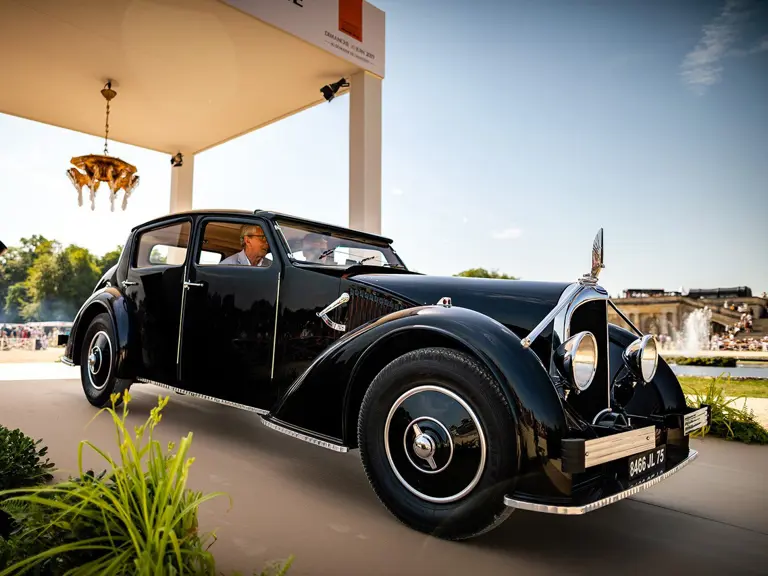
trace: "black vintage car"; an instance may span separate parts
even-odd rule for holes
[[[658,352],[653,336],[643,335],[619,312],[636,334],[608,322],[609,295],[596,281],[603,264],[602,229],[593,243],[591,272],[574,282],[559,283],[429,276],[410,271],[385,237],[267,211],[206,210],[176,213],[134,227],[118,263],[103,277],[77,314],[62,361],[79,366],[86,399],[97,407],[108,405],[111,395],[137,383],[148,383],[259,414],[266,427],[340,453],[357,448],[374,491],[392,514],[412,528],[448,539],[470,538],[499,525],[515,508],[557,514],[583,514],[627,497],[672,475],[698,456],[689,445],[689,433],[711,423],[710,409],[688,409],[678,380]]]

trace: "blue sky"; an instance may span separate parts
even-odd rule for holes
[[[373,0],[387,15],[387,75],[384,83],[382,227],[410,267],[432,274],[451,274],[479,265],[535,280],[572,280],[588,270],[592,237],[604,226],[606,267],[600,279],[613,295],[625,288],[680,288],[748,285],[757,293],[768,289],[768,3],[753,1],[621,2],[446,0]],[[0,114],[1,240],[12,245],[22,236],[40,233],[102,253],[123,242],[131,226],[167,211],[170,185],[169,156],[111,142],[109,151],[139,166],[142,181],[125,212],[110,213],[103,191],[95,212],[76,205],[76,194],[64,173],[71,156],[100,151],[103,140]],[[207,152],[196,158],[194,207],[269,208],[346,225],[348,178],[348,97],[344,96]],[[231,169],[241,163],[249,169],[243,173]]]

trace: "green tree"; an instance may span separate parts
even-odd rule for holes
[[[22,310],[27,301],[27,287],[26,282],[30,268],[40,256],[54,253],[58,248],[59,244],[39,235],[34,235],[30,238],[21,238],[21,246],[11,247],[0,259],[0,322],[18,322],[22,320]]]
[[[154,247],[151,252],[149,257],[149,261],[156,264],[163,264],[167,263],[167,254],[164,254],[158,247]]]
[[[494,270],[490,270],[479,267],[466,270],[454,275],[460,277],[483,278],[491,278],[515,280],[520,279]]]
[[[49,320],[71,320],[90,293],[101,275],[118,261],[121,250],[121,246],[99,258],[85,248],[75,245],[70,245],[64,248],[58,243],[37,235],[30,238],[22,238],[20,246],[10,248],[0,260],[0,322],[42,321]]]
[[[28,297],[27,286],[25,282],[21,282],[11,285],[8,289],[2,308],[0,308],[0,317],[5,322],[20,322],[23,320],[22,313],[28,301]]]
[[[28,290],[28,304],[22,308],[22,318],[28,321],[39,320],[72,320],[82,303],[92,291],[101,274],[98,259],[86,249],[75,245],[71,245],[55,254],[45,254],[38,257],[30,269],[26,283]]]
[[[111,267],[117,264],[123,249],[123,246],[119,246],[113,250],[108,252],[98,260],[98,265],[101,272],[100,276],[107,272]]]

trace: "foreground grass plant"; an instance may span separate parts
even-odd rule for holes
[[[768,444],[768,431],[755,419],[753,411],[746,409],[746,398],[742,396],[729,398],[726,394],[726,389],[731,388],[730,375],[722,374],[719,378],[712,379],[705,387],[688,388],[684,386],[689,406],[696,408],[706,405],[711,406],[712,414],[712,424],[691,434],[695,437],[710,434],[730,440],[736,440],[746,443]],[[737,407],[736,403],[741,400],[745,400],[742,408]],[[723,385],[719,384],[724,375],[727,379]]]
[[[34,567],[36,573],[83,575],[87,574],[114,575],[128,574],[145,576],[187,574],[212,575],[216,573],[214,558],[209,549],[216,536],[198,533],[198,507],[203,503],[224,493],[204,494],[187,489],[189,469],[194,461],[188,454],[192,438],[191,432],[180,441],[177,451],[171,442],[165,450],[152,436],[169,397],[160,398],[157,406],[153,408],[146,422],[130,433],[126,424],[130,394],[126,391],[123,397],[122,416],[115,411],[115,403],[120,397],[113,394],[112,407],[100,410],[109,412],[115,425],[119,456],[115,459],[89,441],[81,441],[78,451],[79,478],[48,486],[7,491],[0,494],[4,509],[14,517],[20,529],[13,535],[13,541],[31,543],[23,553],[25,557],[0,572],[0,576],[24,573]],[[89,447],[105,460],[108,468],[100,478],[83,469],[83,450]]]

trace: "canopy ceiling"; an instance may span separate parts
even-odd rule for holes
[[[99,92],[109,78],[118,95],[111,103],[109,138],[114,140],[166,153],[194,154],[324,101],[319,88],[361,70],[357,66],[217,0],[0,0],[0,112],[98,136],[104,136],[106,102]]]

